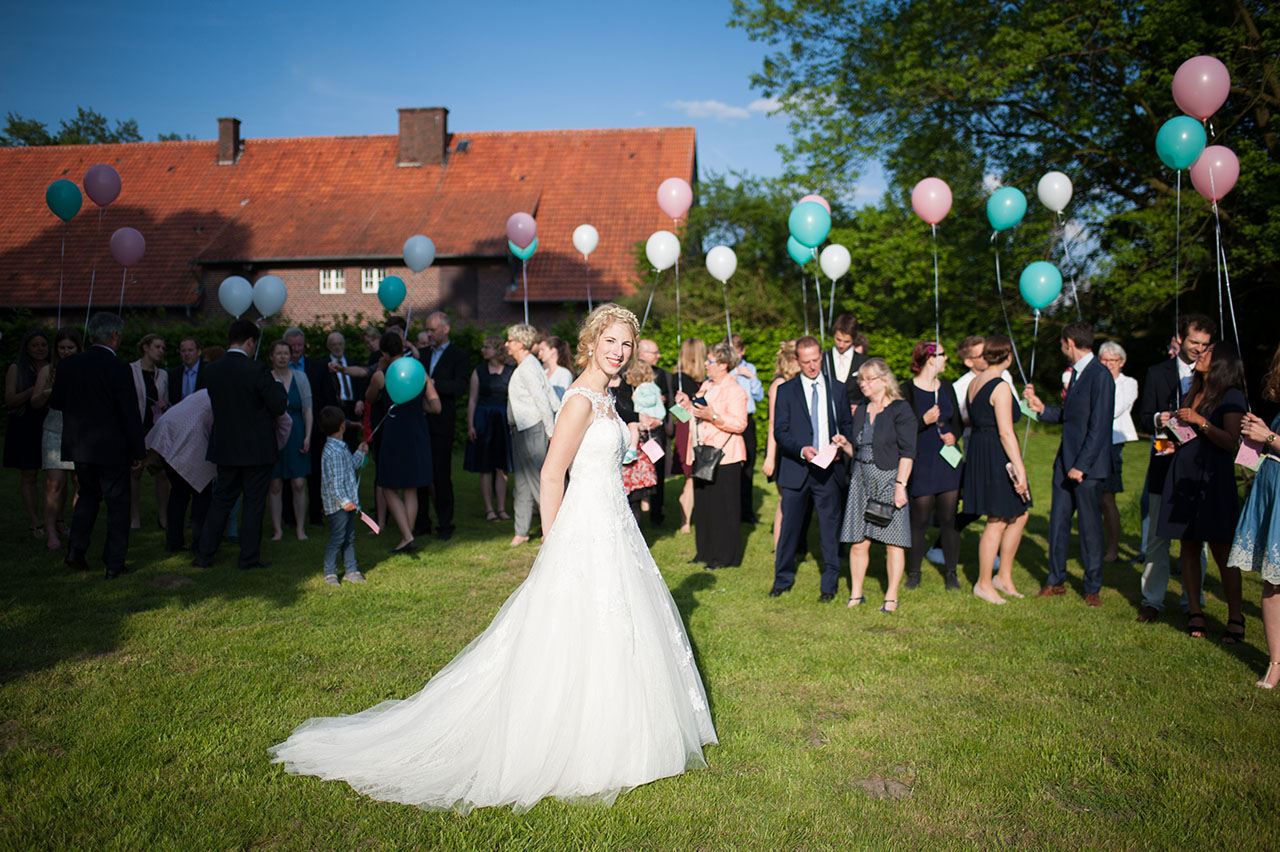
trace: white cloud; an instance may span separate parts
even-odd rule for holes
[[[717,100],[688,101],[678,100],[667,103],[667,107],[681,111],[690,118],[713,118],[720,121],[729,121],[748,118],[752,115],[747,108],[732,106]]]
[[[983,181],[983,187],[986,192],[992,193],[1003,186],[1003,182],[1000,177],[992,173],[984,174]]]
[[[779,110],[782,105],[780,101],[774,98],[761,98],[754,101],[748,105],[747,109],[752,112],[767,114],[771,114]]]

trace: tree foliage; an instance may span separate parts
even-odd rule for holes
[[[7,113],[4,130],[0,134],[0,145],[10,146],[76,145],[121,143],[143,141],[136,120],[115,121],[113,128],[108,119],[94,110],[77,107],[77,115],[69,120],[61,120],[57,134],[51,133],[44,123],[21,116],[11,111]]]

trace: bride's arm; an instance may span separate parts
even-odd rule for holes
[[[584,396],[576,393],[564,403],[557,417],[552,439],[540,473],[540,512],[544,538],[552,529],[564,495],[565,475],[576,454],[582,439],[593,418],[592,403]]]

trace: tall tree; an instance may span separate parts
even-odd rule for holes
[[[58,134],[51,134],[45,124],[11,112],[7,112],[5,129],[0,134],[0,145],[11,146],[67,145],[80,144],[105,144],[143,141],[136,120],[116,121],[113,128],[107,118],[93,110],[77,107],[77,115],[69,120],[61,120]]]

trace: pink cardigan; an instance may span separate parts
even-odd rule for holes
[[[728,464],[746,461],[746,449],[742,433],[747,427],[748,396],[731,373],[717,384],[708,379],[699,390],[699,394],[705,397],[718,416],[714,423],[709,420],[696,420],[699,443],[723,449],[724,454],[720,464]],[[692,465],[694,441],[690,440],[687,458],[688,463]]]

